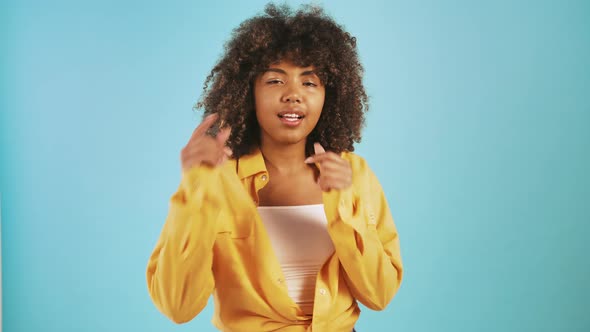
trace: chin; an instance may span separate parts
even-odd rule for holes
[[[292,137],[288,137],[290,138],[285,138],[277,141],[279,142],[286,145],[291,145],[300,143],[303,141],[305,141],[305,137],[296,137],[298,138]]]
[[[265,131],[263,130],[262,134],[266,136],[266,138],[272,141],[276,144],[285,145],[291,145],[305,143],[307,137],[311,131],[308,132],[307,128],[299,128],[289,129],[279,128],[276,130],[271,130]]]
[[[281,144],[287,145],[291,145],[301,143],[302,141],[305,142],[307,136],[305,135],[300,134],[298,135],[283,135],[274,138],[275,141]]]

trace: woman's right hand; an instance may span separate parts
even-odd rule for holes
[[[225,144],[230,135],[230,128],[225,128],[220,130],[216,138],[206,134],[207,130],[214,124],[218,117],[218,114],[210,114],[203,121],[194,131],[186,146],[181,150],[181,163],[183,171],[187,171],[192,168],[203,164],[215,167],[224,163],[231,155],[231,151]]]

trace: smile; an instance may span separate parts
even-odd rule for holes
[[[303,120],[303,118],[306,116],[294,113],[283,113],[278,115],[279,118],[282,123],[287,126],[292,127],[298,126]]]
[[[287,121],[296,121],[304,118],[304,116],[293,113],[288,113],[284,114],[279,114],[278,117]]]

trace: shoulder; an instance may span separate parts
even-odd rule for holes
[[[370,170],[369,166],[367,162],[364,158],[357,154],[353,152],[342,152],[341,157],[349,162],[351,166],[354,173],[358,173],[359,172],[363,173],[370,172]]]
[[[341,157],[349,162],[351,166],[353,174],[353,178],[360,184],[364,185],[367,184],[372,185],[380,183],[375,174],[371,168],[368,163],[364,158],[357,154],[352,152],[341,152]]]
[[[362,157],[352,152],[342,152],[341,157],[346,160],[349,161],[352,169],[353,181],[353,188],[360,196],[376,198],[375,193],[382,193],[383,189],[379,180],[376,175],[370,167],[367,161]]]
[[[376,178],[372,170],[365,159],[359,155],[355,153],[351,152],[342,152],[341,157],[349,162],[351,166],[353,177],[353,184],[357,187],[359,186],[363,187],[368,185],[371,186],[375,182]]]

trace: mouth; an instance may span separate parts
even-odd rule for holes
[[[288,111],[283,111],[281,112],[277,115],[281,121],[282,122],[287,125],[291,126],[295,126],[301,123],[302,121],[305,117],[304,113],[300,111],[286,110]]]

